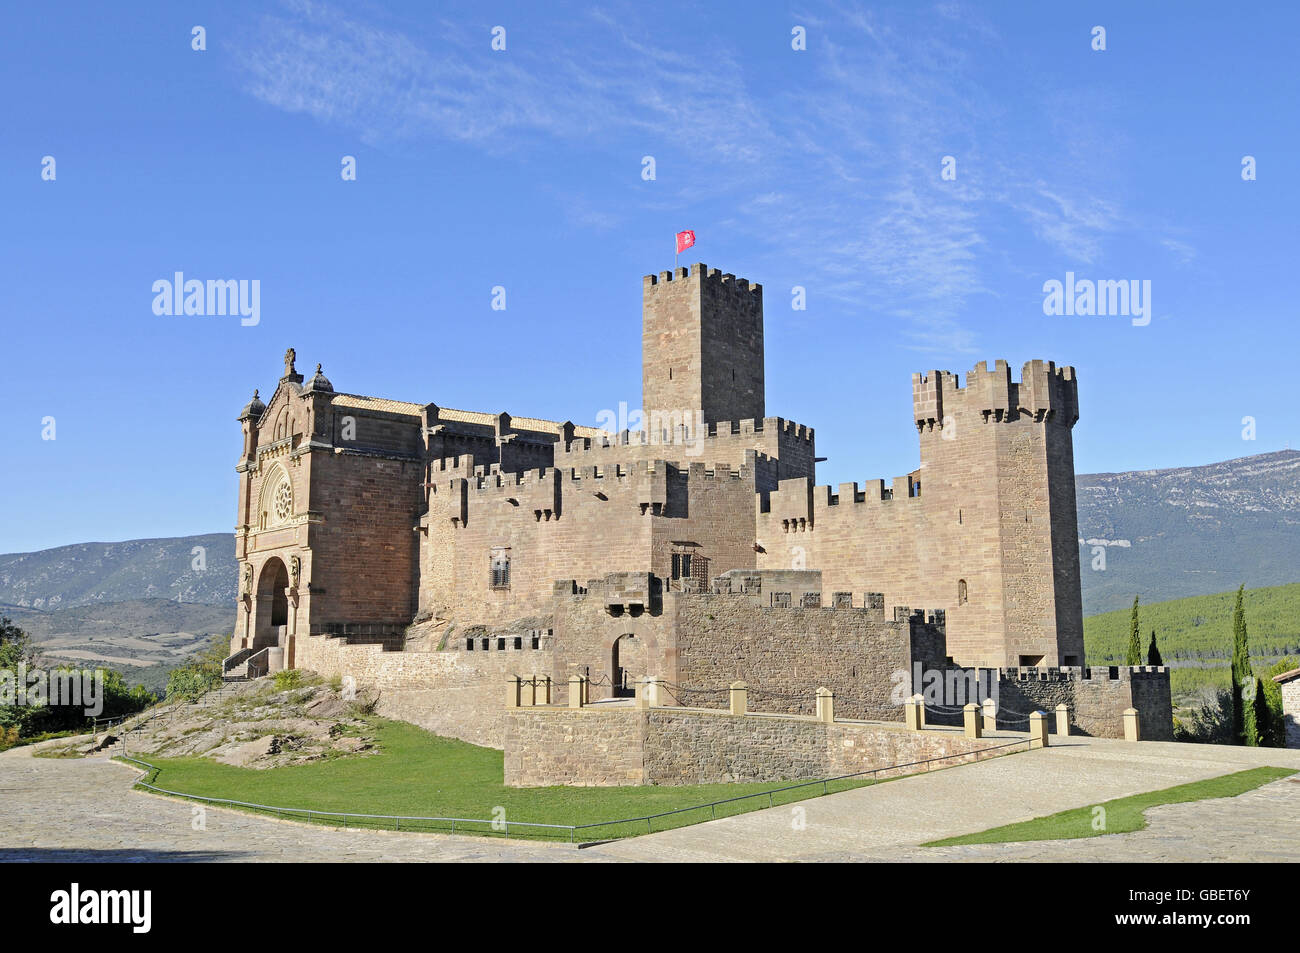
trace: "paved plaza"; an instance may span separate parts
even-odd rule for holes
[[[1069,861],[1121,860],[1140,861],[1300,860],[1300,839],[1279,837],[1277,832],[1300,829],[1300,781],[1283,779],[1237,797],[1154,808],[1145,831],[1082,840],[924,849],[920,843],[1262,765],[1300,768],[1300,751],[1073,738],[1045,749],[955,767],[727,819],[586,848],[477,837],[340,830],[276,820],[223,809],[206,809],[206,830],[192,830],[192,803],[132,791],[138,772],[102,757],[81,760],[34,758],[26,747],[0,754],[0,859],[7,861],[543,861],[566,862],[635,861],[955,861],[1002,860]]]

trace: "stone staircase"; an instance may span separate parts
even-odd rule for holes
[[[249,680],[248,662],[254,653],[252,649],[244,649],[226,658],[223,662],[222,682],[239,682]]]

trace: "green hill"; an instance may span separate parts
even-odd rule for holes
[[[1235,590],[1211,595],[1195,596],[1139,606],[1144,650],[1152,629],[1156,630],[1158,644],[1165,662],[1198,661],[1210,663],[1230,661],[1232,648],[1232,618]],[[1245,591],[1245,608],[1252,655],[1265,657],[1300,654],[1300,582]],[[1084,619],[1085,645],[1089,664],[1123,664],[1129,637],[1130,611],[1125,609],[1091,616]]]

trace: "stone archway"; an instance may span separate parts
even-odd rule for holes
[[[637,662],[635,656],[642,654],[636,635],[632,633],[624,633],[615,638],[610,647],[610,680],[612,698],[631,697],[635,694],[633,679],[642,672],[637,670]]]
[[[289,574],[285,563],[277,557],[271,557],[263,564],[258,580],[254,616],[254,632],[250,647],[256,649],[278,645],[280,627],[289,625],[289,610],[287,592],[289,585]]]
[[[611,697],[632,697],[635,693],[636,681],[644,676],[651,675],[671,680],[676,677],[676,667],[666,656],[666,646],[656,618],[624,618],[609,620],[603,640],[604,653],[607,661]]]

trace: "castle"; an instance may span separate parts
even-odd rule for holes
[[[645,675],[659,678],[667,704],[704,702],[741,677],[779,708],[804,711],[816,686],[829,686],[850,717],[900,720],[893,673],[929,668],[993,669],[1004,678],[1070,684],[1080,725],[1094,717],[1099,733],[1117,730],[1118,718],[1088,711],[1084,656],[1072,441],[1079,402],[1074,368],[1031,360],[1016,381],[1004,361],[976,365],[963,382],[947,370],[912,375],[920,467],[891,481],[817,486],[814,428],[766,414],[762,287],[699,264],[643,278],[643,429],[618,432],[504,413],[473,412],[339,392],[318,368],[309,380],[297,371],[292,348],[270,401],[255,398],[243,409],[236,544],[241,573],[238,621],[226,667],[258,673],[279,667],[309,668],[382,686],[406,718],[476,741],[501,744],[496,716],[506,678],[546,679],[548,699],[563,702],[571,676],[596,700],[627,694]],[[1138,703],[1153,673],[1124,670],[1103,675],[1104,709]],[[1168,675],[1156,716],[1167,720]],[[451,710],[478,712],[470,725]]]

